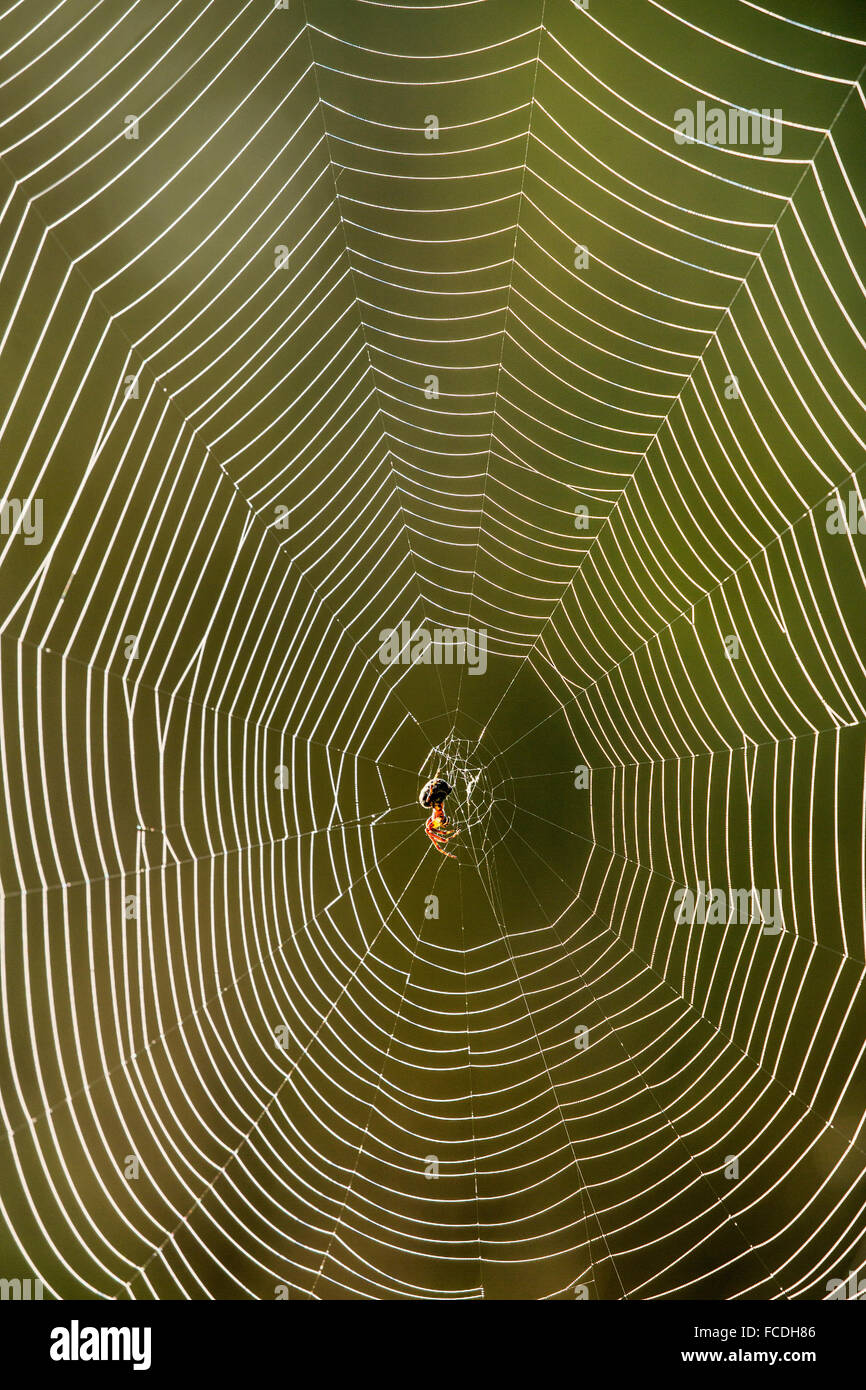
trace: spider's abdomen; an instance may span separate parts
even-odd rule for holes
[[[446,781],[440,778],[428,782],[419,795],[419,802],[424,808],[429,807],[436,802],[440,802],[451,793],[452,789]]]

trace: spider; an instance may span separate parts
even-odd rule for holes
[[[453,789],[437,774],[423,789],[418,799],[422,806],[431,810],[431,814],[425,823],[425,832],[436,849],[446,857],[456,858],[446,847],[450,840],[459,833],[459,829],[451,826],[444,810],[444,801]]]

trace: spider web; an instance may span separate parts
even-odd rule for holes
[[[864,1263],[864,767],[863,554],[864,372],[862,7],[837,5],[827,30],[756,4],[463,0],[441,5],[324,0],[319,5],[60,2],[38,17],[20,0],[2,12],[3,448],[2,800],[0,1276],[36,1276],[59,1298],[817,1298]],[[674,143],[674,111],[701,102],[782,110],[783,150]],[[485,629],[489,670],[382,665],[378,633],[402,624]],[[675,923],[675,894],[705,886],[780,890],[785,925]],[[456,866],[429,849],[417,803],[418,782],[439,773],[453,786]],[[34,540],[29,499],[41,501],[43,538]],[[833,508],[855,525],[832,534]]]

